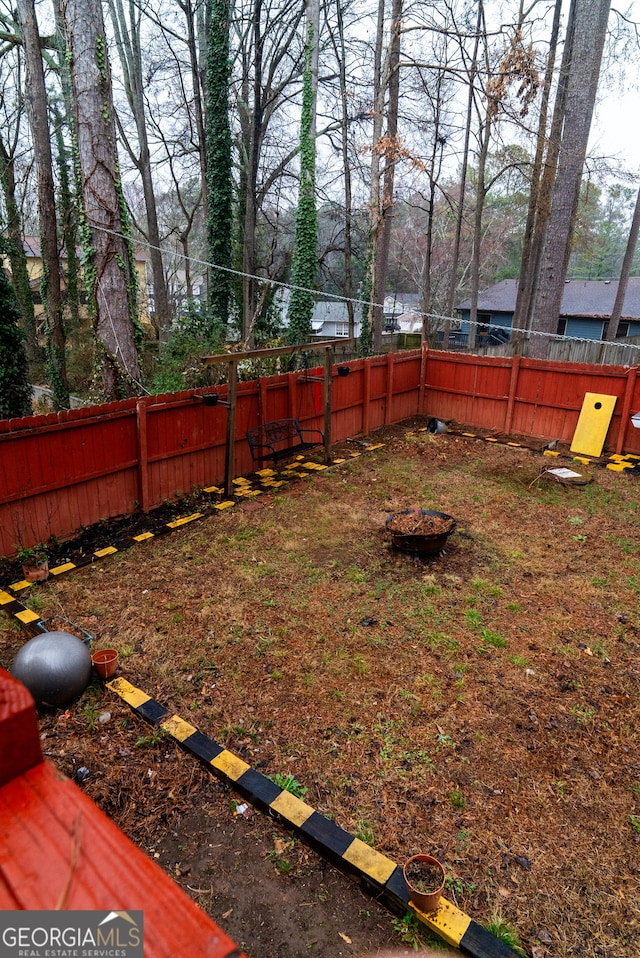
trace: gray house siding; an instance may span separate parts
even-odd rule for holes
[[[601,340],[614,305],[618,285],[617,281],[568,281],[565,285],[559,324],[557,332],[561,335],[579,339]],[[495,344],[505,339],[511,329],[517,294],[517,280],[504,280],[479,294],[477,339],[479,343]],[[640,277],[631,277],[629,281],[622,313],[617,340],[621,340],[628,336],[640,335]],[[456,308],[461,320],[460,337],[468,337],[471,302],[467,299]]]
[[[603,337],[604,321],[587,318],[567,318],[565,328],[562,334],[568,337],[582,339],[601,340]],[[562,331],[562,319],[559,330]]]

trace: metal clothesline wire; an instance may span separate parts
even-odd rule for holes
[[[136,245],[155,250],[166,256],[175,256],[185,261],[210,269],[218,270],[240,278],[251,279],[292,291],[304,292],[317,296],[318,290],[296,285],[214,264],[201,259],[153,245],[143,240],[135,240]],[[552,340],[588,343],[602,345],[612,345],[611,341],[591,339],[586,337],[570,336],[534,330],[522,330],[523,334]],[[359,306],[383,308],[383,304],[327,292],[322,292],[323,297],[332,299],[338,302],[349,303]],[[456,318],[414,309],[416,314],[423,318],[450,323]],[[99,226],[93,228],[128,241],[132,241],[122,233]],[[467,325],[485,329],[492,324],[468,320]],[[632,343],[624,343],[625,348],[640,350],[640,345]]]

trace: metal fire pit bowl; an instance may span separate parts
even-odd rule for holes
[[[385,522],[386,529],[390,535],[394,547],[404,552],[419,556],[435,555],[443,549],[449,536],[456,530],[456,520],[449,515],[438,511],[419,509],[418,511],[411,509],[395,513],[388,516]],[[406,533],[396,532],[389,528],[395,518],[404,515],[415,515],[419,517],[431,516],[443,520],[448,520],[450,524],[445,530],[430,534]]]

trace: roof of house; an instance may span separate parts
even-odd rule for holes
[[[618,280],[601,281],[569,280],[565,284],[561,312],[562,316],[577,316],[598,319],[610,317],[618,288]],[[484,311],[513,313],[515,308],[518,280],[509,279],[501,281],[478,295],[478,309]],[[627,319],[640,319],[640,277],[631,277],[628,282],[622,316]],[[472,302],[468,299],[457,306],[457,310],[469,310]]]

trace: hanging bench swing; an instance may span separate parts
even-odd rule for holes
[[[302,429],[299,420],[294,418],[269,421],[246,431],[246,435],[253,461],[271,460],[275,463],[291,458],[300,453],[324,445],[324,434],[321,430]]]

